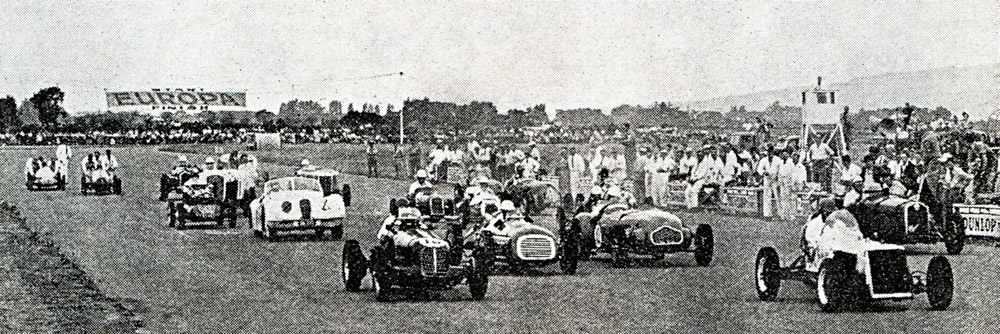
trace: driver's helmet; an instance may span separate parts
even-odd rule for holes
[[[420,169],[422,170],[418,170],[415,176],[415,178],[420,179],[426,179],[428,176],[428,174],[426,170]]]
[[[606,195],[608,199],[608,200],[612,200],[619,199],[623,197],[623,192],[621,188],[616,186],[617,187],[612,187],[608,189]]]
[[[180,155],[178,159],[178,165],[179,165],[183,166],[188,164],[188,160],[186,156],[187,155]]]
[[[474,183],[481,185],[487,185],[489,182],[489,178],[485,177],[487,176],[479,175],[474,181]]]
[[[421,215],[419,211],[415,208],[408,207],[406,208],[400,208],[397,217],[397,221],[399,226],[404,228],[409,227],[415,227],[419,225],[421,219]]]
[[[304,167],[309,166],[311,164],[309,160],[307,159],[303,159],[301,162],[301,166]]]

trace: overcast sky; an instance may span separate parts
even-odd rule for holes
[[[544,103],[550,108],[603,107],[659,101],[682,101],[809,84],[819,75],[840,82],[852,77],[951,66],[966,66],[1000,62],[1000,2],[988,0],[979,2],[788,2],[410,2],[388,1],[384,3],[279,1],[255,2],[156,1],[142,2],[5,2],[0,21],[0,95],[13,94],[19,102],[41,88],[58,84],[67,94],[65,105],[71,111],[106,110],[103,91],[184,87],[247,91],[248,108],[276,110],[280,103],[294,98],[330,101],[397,103],[407,97],[465,102],[473,100],[493,101],[502,110]],[[371,77],[402,71],[404,76]]]

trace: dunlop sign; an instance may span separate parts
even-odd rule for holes
[[[206,109],[210,107],[246,107],[245,92],[222,92],[188,91],[176,90],[178,91],[141,91],[107,92],[106,97],[109,108],[118,107],[150,107],[155,110],[160,109],[174,110],[197,109]]]

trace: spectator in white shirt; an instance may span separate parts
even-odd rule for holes
[[[773,148],[768,148],[763,158],[757,163],[756,172],[761,176],[762,182],[762,213],[765,218],[769,218],[773,216],[774,212],[774,202],[777,191],[777,176],[778,170],[782,163],[780,158],[773,156]]]

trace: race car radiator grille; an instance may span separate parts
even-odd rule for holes
[[[516,249],[518,257],[522,260],[547,260],[555,258],[555,243],[552,238],[544,235],[532,235],[522,237],[517,240]]]
[[[901,250],[880,250],[868,252],[870,272],[872,283],[872,292],[876,294],[901,293],[910,292],[911,283],[905,256]]]
[[[683,234],[679,231],[669,227],[664,226],[657,229],[650,234],[650,238],[651,242],[655,245],[666,245],[679,244],[683,242]]]
[[[429,204],[430,215],[444,215],[444,205],[443,200],[439,197],[434,197],[430,199]]]
[[[445,248],[439,247],[435,248],[431,248],[423,248],[420,253],[421,273],[424,277],[443,277],[447,275],[448,269],[448,255]]]
[[[912,230],[920,227],[924,227],[928,226],[928,210],[926,206],[922,205],[911,205],[906,208],[905,220],[906,219],[905,225],[908,230]]]

